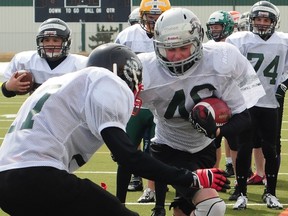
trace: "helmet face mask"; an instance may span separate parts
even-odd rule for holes
[[[250,12],[249,21],[250,27],[250,31],[258,35],[264,40],[266,40],[270,38],[270,37],[274,32],[280,16],[279,9],[274,5],[270,2],[266,1],[259,1],[252,6]],[[255,23],[255,18],[257,21],[257,18],[271,19],[271,24],[268,25],[260,24]]]
[[[218,42],[225,38],[225,36],[223,34],[224,26],[221,24],[214,24],[207,26],[207,33],[206,31],[207,38],[211,40],[211,39],[217,42]],[[221,28],[220,29],[218,25],[220,25]]]
[[[212,13],[209,18],[206,24],[207,28],[206,34],[208,39],[212,39],[217,42],[218,42],[224,39],[233,33],[234,29],[234,23],[233,18],[228,12],[224,11],[217,11],[213,13]],[[211,28],[212,25],[221,25],[223,29],[219,30],[214,30],[213,27]]]
[[[154,34],[154,32],[155,24],[157,20],[160,15],[153,14],[153,15],[149,13],[143,13],[143,15],[141,19],[141,26],[147,33]]]
[[[167,69],[168,69],[171,75],[176,76],[182,75],[198,61],[201,59],[202,55],[203,28],[202,28],[199,20],[194,13],[187,9],[183,8],[173,8],[162,14],[157,21],[155,27],[155,33],[154,46],[157,58],[160,63]],[[190,56],[185,59],[170,61],[167,58],[167,50],[172,49],[180,48],[181,47],[190,47]]]
[[[63,56],[62,53],[63,49],[65,49],[65,44],[63,44],[63,41],[61,37],[55,36],[46,36],[44,37],[39,37],[38,44],[38,46],[41,50],[41,56],[42,56],[49,59],[57,59],[62,56]],[[47,43],[44,41],[48,41],[49,44],[48,45],[44,45]],[[52,46],[51,43],[49,41],[54,41]]]
[[[142,0],[140,6],[139,10],[140,14],[140,24],[143,29],[148,33],[150,34],[154,34],[154,31],[155,23],[159,16],[164,12],[170,9],[171,7],[169,0]]]
[[[50,60],[58,60],[58,59],[68,55],[69,53],[71,43],[71,39],[70,37],[71,31],[67,24],[63,21],[61,19],[55,18],[50,18],[42,23],[39,28],[38,33],[36,37],[37,50],[40,57]],[[58,41],[58,43],[60,38],[62,40],[61,45],[54,46],[48,45],[46,47],[44,41],[50,40],[53,41]]]
[[[129,87],[133,92],[135,97],[133,114],[136,115],[142,104],[142,100],[138,97],[142,89],[143,91],[142,80],[142,66],[141,62],[135,53],[126,46],[120,44],[112,43],[107,43],[97,47],[92,51],[88,57],[87,66],[88,67],[92,66],[105,68],[109,70],[118,76],[127,83]]]
[[[253,33],[260,35],[261,37],[265,37],[271,35],[272,35],[273,28],[273,24],[272,23],[268,25],[260,24],[256,24],[254,20],[258,18],[254,18],[252,22],[253,28]]]

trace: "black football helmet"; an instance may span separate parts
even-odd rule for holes
[[[67,56],[69,52],[71,43],[71,31],[67,24],[62,20],[57,18],[49,18],[40,25],[37,36],[36,35],[37,50],[40,57],[45,58],[51,60],[56,60],[64,56]],[[46,52],[43,45],[43,39],[46,37],[59,37],[63,40],[60,53],[55,51],[51,53]],[[58,47],[54,47],[54,50],[60,48]]]
[[[275,5],[268,1],[259,1],[252,6],[250,12],[249,17],[250,31],[258,35],[263,39],[266,40],[274,33],[276,25],[277,25],[280,14],[279,15],[279,10]],[[263,17],[270,18],[271,20],[271,25],[255,25],[254,21],[256,17]]]
[[[97,47],[92,51],[88,57],[87,67],[93,66],[102,67],[107,69],[118,75],[121,79],[125,81],[130,88],[134,92],[135,98],[135,108],[133,114],[136,115],[140,108],[142,104],[142,100],[138,97],[140,92],[143,88],[142,83],[142,66],[141,62],[135,53],[131,49],[126,46],[120,44],[112,43],[107,43]]]

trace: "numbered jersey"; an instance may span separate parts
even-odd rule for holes
[[[266,42],[257,35],[250,32],[238,32],[231,35],[225,41],[236,46],[240,51],[250,62],[254,68],[265,90],[266,95],[259,100],[256,106],[261,107],[272,108],[276,108],[278,105],[275,95],[276,90],[279,84],[288,78],[288,35],[284,33],[280,32],[275,32]]]
[[[140,54],[138,55],[143,64],[143,78],[144,90],[141,94],[144,104],[153,112],[156,123],[156,128],[154,141],[168,145],[176,149],[193,153],[201,150],[211,143],[211,139],[207,138],[203,134],[192,128],[191,124],[188,120],[188,115],[194,105],[204,98],[215,96],[225,101],[231,109],[232,114],[240,113],[247,108],[247,101],[251,104],[256,103],[259,98],[263,95],[263,88],[253,68],[247,59],[232,45],[225,43],[214,43],[209,45],[203,44],[203,58],[191,68],[182,76],[172,76],[167,69],[160,65],[156,57],[155,53]],[[239,86],[246,86],[247,92],[245,96]],[[248,92],[253,93],[254,97],[250,97]],[[240,83],[234,78],[239,77]]]
[[[128,27],[118,34],[117,39],[116,37],[115,43],[116,43],[128,46],[130,49],[136,53],[151,52],[155,51],[154,50],[153,42],[153,38],[149,38],[147,35],[146,31],[141,28],[140,24],[135,24],[131,26]]]
[[[0,151],[0,172],[7,169],[36,166],[50,166],[69,171],[74,171],[85,163],[103,143],[100,131],[107,127],[117,127],[125,130],[126,125],[131,115],[134,104],[134,96],[132,92],[125,82],[117,76],[109,71],[103,68],[90,67],[77,72],[50,79],[44,83],[24,102],[3,141]]]
[[[37,51],[27,51],[16,54],[12,59],[4,73],[5,80],[9,80],[13,73],[19,70],[26,70],[32,73],[36,83],[41,84],[48,79],[53,77],[60,76],[67,73],[76,71],[81,69],[85,67],[86,63],[87,57],[85,56],[74,54],[69,54],[64,61],[59,64],[58,66],[53,69],[50,68],[46,60],[38,55]]]

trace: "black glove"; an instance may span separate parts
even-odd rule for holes
[[[206,108],[204,108],[204,110],[206,118],[201,117],[200,114],[200,109],[195,108],[195,109],[190,112],[189,116],[189,120],[192,124],[193,127],[200,132],[205,134],[208,137],[212,139],[216,137],[216,132],[217,128],[216,123],[210,111]]]
[[[169,207],[169,210],[171,210],[171,208],[177,208],[181,209],[184,214],[188,215],[192,214],[190,213],[194,210],[193,206],[194,208],[193,204],[188,202],[188,200],[187,200],[183,197],[175,197],[173,203],[172,201]]]
[[[223,176],[225,175],[225,171],[217,168],[212,168],[210,169],[199,169],[194,172],[193,171],[194,177],[194,181],[192,185],[192,187],[201,188],[214,188],[215,190],[224,192],[227,190],[225,189],[230,189],[230,182],[227,177]]]
[[[279,99],[284,98],[285,97],[286,89],[287,91],[287,86],[282,83],[278,86],[276,93],[276,98]]]

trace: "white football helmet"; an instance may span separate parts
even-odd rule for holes
[[[243,13],[242,13],[238,23],[238,31],[250,31],[249,18],[249,13],[251,12],[247,11]]]
[[[202,55],[202,43],[204,32],[199,19],[193,12],[185,8],[173,8],[163,13],[157,20],[155,25],[154,46],[155,51],[159,62],[171,72],[171,74],[175,76],[182,75],[190,68],[192,67],[194,63],[201,59]],[[185,46],[191,44],[191,55],[186,59],[178,61],[172,62],[168,61],[166,57],[166,49],[175,48]]]
[[[128,18],[128,22],[131,26],[132,25],[136,24],[140,22],[140,10],[139,12],[140,7],[139,7],[135,9],[130,13],[130,14]]]

